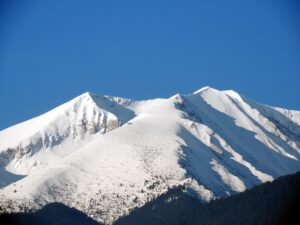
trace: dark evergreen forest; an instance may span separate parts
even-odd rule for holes
[[[201,203],[185,194],[183,188],[178,188],[170,191],[142,207],[133,211],[128,215],[116,221],[115,225],[194,225],[288,225],[299,224],[300,218],[300,214],[297,209],[300,204],[300,172],[290,175],[279,178],[272,182],[268,182],[257,186],[240,194],[233,195],[227,198],[213,201],[209,203]]]
[[[41,209],[31,213],[22,213],[4,214],[0,215],[0,224],[3,225],[102,225],[94,220],[90,218],[85,214],[80,211],[73,208],[68,207],[63,204],[59,203],[52,203],[45,206]]]

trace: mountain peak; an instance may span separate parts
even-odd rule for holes
[[[92,92],[86,91],[88,92],[84,92],[84,93],[80,95],[76,98],[74,99],[89,99],[94,100],[95,97],[97,97],[97,95],[90,93]]]
[[[218,90],[216,89],[215,89],[209,86],[204,86],[206,87],[203,87],[192,93],[194,94],[198,94],[208,90]]]
[[[240,94],[233,90],[226,90],[222,92],[224,93],[231,97],[232,98],[237,99],[235,100],[243,101],[241,96],[240,95]]]
[[[92,95],[91,92],[87,91],[88,92],[84,92],[81,96],[91,96]]]

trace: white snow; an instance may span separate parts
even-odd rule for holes
[[[3,206],[10,205],[13,211],[18,211],[21,205],[25,204],[33,208],[38,208],[47,203],[57,201],[81,210],[101,222],[111,223],[120,216],[156,197],[173,187],[184,185],[188,194],[196,196],[205,201],[239,192],[262,182],[270,181],[279,176],[300,170],[299,158],[300,152],[299,123],[300,112],[276,108],[256,103],[243,97],[234,91],[220,91],[206,86],[190,95],[175,95],[168,99],[157,99],[142,101],[135,101],[118,97],[100,96],[86,93],[57,108],[36,118],[14,126],[0,132],[0,201]]]
[[[99,96],[95,96],[87,92],[76,98],[40,116],[11,127],[0,132],[0,153],[11,152],[13,160],[7,163],[3,162],[7,170],[11,172],[24,175],[29,173],[33,169],[37,169],[41,166],[45,166],[54,161],[54,162],[75,151],[79,148],[93,139],[98,134],[103,134],[118,127],[134,117],[134,112],[112,101],[105,97]]]

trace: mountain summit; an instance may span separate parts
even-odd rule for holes
[[[221,91],[206,86],[190,95],[176,95],[167,99],[157,99],[142,101],[137,101],[116,97],[95,95],[86,93],[40,116],[6,129],[0,132],[0,205],[3,211],[21,211],[25,208],[37,209],[51,202],[60,202],[84,212],[100,222],[111,223],[121,216],[157,197],[169,189],[180,185],[185,187],[186,193],[202,200],[207,201],[243,191],[256,185],[300,170],[300,111],[288,110],[264,105],[248,99],[231,90]]]

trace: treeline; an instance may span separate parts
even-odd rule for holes
[[[300,203],[300,172],[295,174],[279,178],[273,182],[264,183],[242,193],[230,196],[230,197],[213,201],[209,203],[203,203],[187,195],[183,187],[179,187],[171,190],[140,208],[135,209],[128,215],[118,219],[113,225],[293,225],[299,224],[300,218],[300,214],[298,210]],[[0,224],[7,225],[101,225],[81,212],[59,203],[52,203],[33,213],[24,213],[4,214],[0,215]]]
[[[300,218],[300,214],[297,209],[300,207],[300,172],[295,174],[279,178],[273,182],[264,183],[242,193],[230,196],[228,198],[216,200],[209,203],[200,203],[194,199],[185,194],[183,188],[178,188],[170,191],[153,201],[148,203],[144,206],[133,211],[129,215],[119,219],[114,225],[288,225],[299,224]]]

